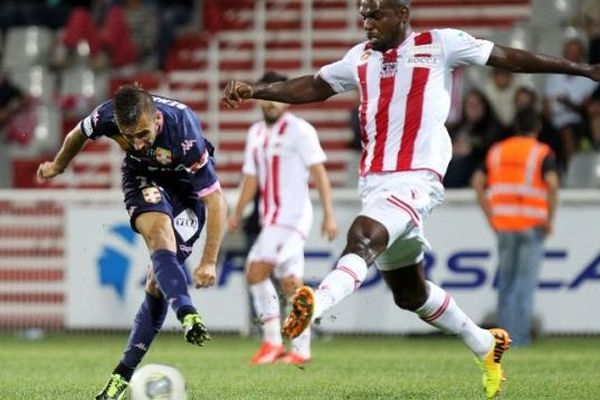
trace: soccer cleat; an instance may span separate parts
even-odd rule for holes
[[[477,362],[480,368],[483,372],[483,377],[482,381],[484,388],[486,399],[494,399],[501,392],[501,384],[505,379],[502,367],[500,362],[503,354],[510,348],[511,340],[508,334],[504,329],[498,328],[494,328],[489,330],[493,336],[495,341],[494,347],[486,355],[483,359],[476,359]]]
[[[310,358],[306,358],[295,352],[287,352],[277,359],[277,363],[295,365],[302,365],[308,363],[310,360]]]
[[[284,352],[284,347],[281,345],[273,344],[269,342],[263,342],[261,346],[257,352],[253,356],[249,362],[254,365],[266,364],[270,364],[275,362]]]
[[[118,374],[112,374],[109,380],[103,390],[97,396],[96,394],[95,400],[118,400],[122,398],[124,393],[128,386],[128,382],[124,379]]]
[[[313,290],[309,286],[304,286],[297,289],[292,299],[292,309],[283,324],[282,335],[289,339],[293,339],[299,336],[310,324],[314,310],[314,305],[315,299]]]
[[[185,340],[189,343],[194,344],[200,346],[204,346],[205,342],[211,339],[211,337],[202,321],[202,319],[199,314],[192,313],[185,316],[182,325],[184,329],[184,334]]]

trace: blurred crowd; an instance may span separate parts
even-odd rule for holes
[[[93,98],[87,93],[73,93],[67,86],[85,86],[65,73],[85,55],[86,67],[95,74],[109,73],[111,78],[132,76],[141,72],[165,71],[169,69],[169,52],[178,34],[186,28],[210,33],[227,28],[244,29],[230,11],[251,0],[5,0],[0,3],[0,47],[3,59],[0,75],[0,156],[4,161],[0,161],[0,186],[10,186],[10,157],[5,157],[11,146],[24,146],[32,142],[33,122],[39,113],[37,107],[48,95],[31,96],[31,90],[13,79],[23,72],[12,60],[6,60],[8,32],[14,28],[33,26],[42,27],[52,32],[52,42],[44,69],[62,88],[48,87],[61,96],[52,98],[52,107],[59,107],[68,118],[70,109],[86,113],[92,105],[103,100],[107,92]],[[521,76],[494,69],[486,78],[473,81],[465,80],[457,86],[464,89],[462,96],[455,99],[448,126],[453,145],[453,157],[444,181],[448,188],[468,187],[473,172],[482,162],[491,144],[510,135],[513,117],[518,110],[533,105],[543,116],[543,128],[539,139],[551,146],[558,160],[564,179],[568,176],[572,161],[582,154],[600,154],[600,90],[597,84],[586,78],[556,75],[546,76],[544,84],[533,85]],[[564,38],[562,56],[575,62],[587,60],[591,63],[600,63],[600,8],[595,0],[582,2],[579,34]],[[358,134],[350,147],[361,147]],[[354,113],[352,126],[358,126]]]

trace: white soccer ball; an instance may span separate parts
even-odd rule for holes
[[[164,400],[186,400],[186,386],[184,377],[179,370],[171,366],[159,364],[148,364],[135,371],[129,384],[130,390],[130,398],[133,400],[153,400],[157,399]]]

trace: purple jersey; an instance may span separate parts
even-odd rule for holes
[[[198,199],[204,194],[214,191],[219,185],[214,165],[213,153],[214,147],[202,136],[199,120],[194,112],[184,104],[164,97],[153,96],[157,111],[160,112],[158,133],[155,141],[151,147],[142,151],[135,151],[128,144],[120,132],[114,118],[114,105],[112,100],[102,103],[88,116],[80,122],[81,131],[89,138],[94,140],[102,136],[106,136],[118,142],[126,151],[122,169],[122,186],[124,194],[125,205],[130,217],[131,226],[135,230],[135,218],[143,212],[161,212],[170,216],[177,239],[177,253],[180,261],[185,260],[191,252],[193,243],[199,236],[205,220],[204,204]]]
[[[182,182],[187,181],[191,186],[185,185],[189,189],[197,193],[216,184],[218,180],[214,167],[213,152],[214,148],[202,135],[199,120],[195,113],[187,106],[174,100],[158,96],[153,96],[156,108],[163,115],[154,144],[149,148],[142,151],[127,149],[124,164],[124,169],[131,169],[139,172],[144,171],[155,177],[166,176],[175,177]],[[121,144],[125,142],[115,122],[113,101],[109,100],[101,104],[88,116],[80,122],[81,131],[89,138],[94,140],[102,136],[106,136],[115,140]]]

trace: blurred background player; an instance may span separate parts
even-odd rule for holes
[[[304,245],[312,223],[312,207],[309,190],[309,176],[312,176],[319,193],[324,214],[321,229],[323,234],[331,241],[336,235],[337,228],[333,213],[330,184],[324,165],[326,157],[313,126],[287,111],[288,104],[270,101],[259,101],[264,120],[250,126],[246,143],[243,170],[244,177],[240,187],[240,195],[234,213],[229,217],[228,225],[231,230],[238,230],[244,208],[253,200],[260,186],[260,213],[262,229],[248,256],[246,275],[253,301],[254,310],[263,330],[262,345],[251,359],[252,364],[284,363],[301,364],[310,360],[310,329],[306,330],[291,342],[291,351],[286,353],[282,341],[279,297],[270,277],[273,273],[285,297],[289,299],[303,283],[304,265]],[[288,80],[285,76],[268,71],[257,83],[267,84]]]
[[[517,112],[514,123],[515,136],[509,138],[495,144],[487,154],[485,167],[475,172],[472,184],[477,193],[477,199],[490,225],[497,235],[498,257],[498,305],[497,309],[498,323],[507,330],[516,346],[528,346],[531,342],[531,323],[535,291],[537,287],[539,272],[543,256],[543,243],[545,238],[552,233],[554,216],[558,200],[559,177],[556,159],[549,146],[538,141],[537,137],[541,127],[541,120],[534,108],[524,108]]]
[[[63,172],[88,139],[95,139],[106,136],[118,142],[127,151],[122,169],[122,186],[126,208],[129,214],[132,228],[143,236],[151,256],[152,266],[149,270],[146,288],[146,297],[136,316],[123,357],[115,369],[106,386],[96,399],[117,399],[121,397],[135,369],[145,354],[164,321],[169,304],[183,326],[186,342],[202,346],[210,337],[189,295],[187,277],[182,263],[189,256],[193,242],[198,236],[206,218],[207,238],[200,264],[194,269],[193,278],[196,287],[208,287],[215,283],[217,257],[225,224],[226,208],[212,160],[213,146],[201,135],[199,118],[185,105],[173,100],[152,95],[136,86],[124,86],[119,89],[114,98],[100,105],[68,134],[53,161],[45,162],[39,166],[38,175],[40,179],[50,179]],[[180,229],[175,222],[187,221]]]
[[[338,93],[359,89],[361,97],[360,114],[364,140],[360,184],[362,209],[350,227],[347,244],[335,269],[325,277],[315,294],[308,286],[298,289],[293,299],[293,309],[284,324],[284,336],[296,337],[327,310],[355,291],[366,277],[367,269],[375,260],[399,307],[416,313],[421,319],[442,330],[459,335],[476,356],[483,373],[484,392],[487,398],[497,397],[504,376],[500,362],[511,341],[504,329],[485,330],[477,326],[459,307],[446,291],[425,278],[423,267],[424,250],[430,248],[423,231],[423,222],[433,209],[442,202],[444,189],[441,181],[451,156],[451,143],[444,125],[450,106],[451,73],[454,68],[465,65],[486,65],[518,72],[544,72],[586,76],[596,80],[600,79],[600,67],[587,65],[497,45],[489,41],[476,39],[461,30],[444,29],[415,33],[410,26],[410,0],[361,0],[359,11],[368,40],[353,47],[343,59],[323,67],[318,73],[268,85],[254,85],[234,80],[228,83],[223,94],[223,102],[229,106],[236,106],[245,99],[252,98],[297,104],[324,100]]]

